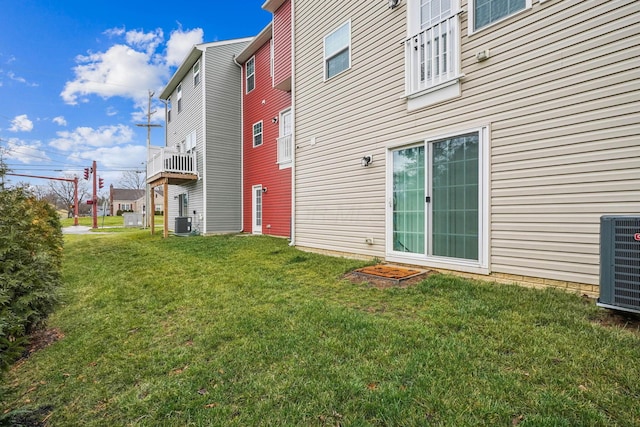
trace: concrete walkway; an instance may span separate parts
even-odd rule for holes
[[[79,226],[75,226],[63,227],[62,230],[63,234],[87,234],[91,233],[91,227],[77,225]]]

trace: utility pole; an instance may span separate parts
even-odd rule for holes
[[[157,112],[157,110],[151,110],[151,104],[154,92],[148,89],[148,102],[147,123],[143,124],[136,124],[136,126],[141,127],[147,127],[147,139],[146,143],[147,147],[147,165],[144,165],[148,167],[148,160],[151,143],[150,144],[151,136],[151,128],[157,128],[162,126],[158,124],[151,124],[151,116]],[[149,212],[150,208],[150,197],[153,197],[150,193],[150,187],[147,181],[148,176],[145,168],[145,204],[143,213],[147,214],[146,215],[145,222],[145,226],[150,226],[150,221],[155,219],[153,218],[154,212]]]
[[[98,229],[97,212],[98,207],[97,186],[97,162],[94,160],[92,164],[93,178],[93,198],[92,196],[93,203],[92,207],[93,217],[93,224],[92,229]]]

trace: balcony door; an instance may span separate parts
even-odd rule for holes
[[[290,167],[292,159],[292,154],[293,150],[292,143],[292,115],[291,110],[287,110],[280,113],[279,122],[278,152],[278,163],[281,169],[286,167]]]

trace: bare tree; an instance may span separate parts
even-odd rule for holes
[[[65,181],[51,181],[49,185],[51,193],[56,197],[59,202],[64,204],[65,209],[69,209],[69,215],[72,215],[72,210],[71,208],[74,204],[74,183]],[[82,213],[82,200],[89,196],[88,185],[84,180],[78,180],[78,198],[79,208]],[[73,179],[73,176],[67,174],[67,178]]]
[[[32,190],[35,196],[39,199],[47,202],[57,208],[62,208],[68,209],[68,206],[61,206],[63,205],[58,198],[58,197],[51,189],[48,185],[37,185],[32,187]]]
[[[145,180],[144,171],[139,170],[124,171],[121,178],[118,182],[119,187],[125,189],[145,189]]]

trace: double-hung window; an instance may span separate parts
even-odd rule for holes
[[[263,139],[263,122],[262,121],[255,123],[253,126],[253,147],[258,147],[258,146],[262,145]]]
[[[329,79],[351,67],[351,22],[347,21],[324,38],[324,57],[325,79]]]
[[[182,109],[182,84],[180,83],[177,87],[177,105],[178,113],[180,113]]]
[[[247,61],[245,66],[246,80],[246,93],[251,92],[255,87],[255,56]]]
[[[198,85],[200,81],[200,61],[198,61],[194,64],[193,69],[193,81],[194,87]]]
[[[473,32],[518,12],[531,7],[531,0],[471,0],[469,9],[470,13],[469,26],[470,24],[470,32]]]

